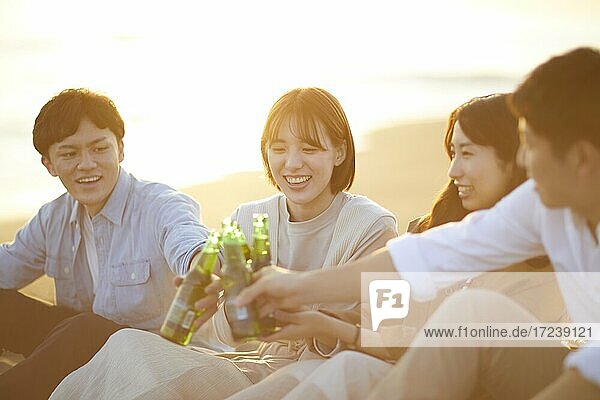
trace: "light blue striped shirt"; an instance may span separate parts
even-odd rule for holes
[[[102,210],[92,220],[94,237],[98,259],[98,285],[94,294],[82,230],[84,208],[68,193],[43,206],[39,211],[17,234],[14,243],[0,245],[0,288],[19,289],[43,274],[54,277],[57,303],[78,311],[91,311],[119,323],[142,329],[157,330],[162,322],[176,291],[171,279],[177,274],[184,275],[193,256],[203,245],[208,235],[207,229],[201,224],[199,206],[193,199],[163,184],[140,181],[121,168],[118,180],[110,197]]]

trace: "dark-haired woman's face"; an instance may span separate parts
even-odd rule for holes
[[[511,186],[513,165],[508,165],[498,158],[493,147],[475,144],[466,136],[459,123],[455,123],[451,144],[452,159],[448,174],[457,187],[459,196],[465,209],[472,211],[491,207],[506,194]]]

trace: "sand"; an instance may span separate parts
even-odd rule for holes
[[[399,124],[364,135],[357,147],[361,150],[357,153],[355,182],[350,192],[365,195],[393,212],[397,216],[399,232],[403,232],[410,220],[428,211],[436,195],[447,181],[448,160],[443,148],[444,120],[437,120]],[[226,176],[217,181],[198,184],[181,190],[195,198],[201,205],[203,221],[209,227],[218,227],[222,219],[227,216],[241,203],[265,197],[275,193],[275,189],[270,185],[261,171],[248,171]],[[27,293],[45,299],[54,299],[54,289],[50,279],[39,279],[23,290]],[[17,230],[26,220],[0,220],[0,242],[12,241]]]

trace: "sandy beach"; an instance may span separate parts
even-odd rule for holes
[[[445,124],[445,120],[434,120],[400,124],[372,132],[362,137],[357,154],[355,182],[350,192],[367,196],[392,211],[397,217],[399,231],[403,232],[410,220],[428,211],[437,193],[447,181],[446,171],[448,166],[448,160],[442,147]],[[268,196],[276,192],[269,184],[261,171],[248,171],[227,176],[217,181],[204,183],[180,189],[196,199],[201,205],[204,223],[209,227],[217,227],[222,219],[230,214],[238,204]],[[53,299],[53,285],[49,285],[50,279],[40,279],[27,287],[24,292],[46,299]],[[26,220],[0,220],[0,242],[12,241],[18,228],[24,224]]]

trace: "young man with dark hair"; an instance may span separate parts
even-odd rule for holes
[[[360,298],[360,272],[396,271],[411,284],[411,295],[426,297],[448,283],[448,275],[434,272],[459,271],[486,271],[544,254],[548,255],[558,275],[558,281],[572,322],[591,323],[600,322],[600,87],[600,51],[589,48],[580,48],[551,59],[535,69],[513,94],[511,102],[517,116],[522,137],[521,158],[531,179],[488,210],[473,213],[460,223],[441,226],[419,235],[404,235],[387,243],[386,249],[350,264],[338,271],[314,272],[294,275],[264,270],[255,284],[246,289],[238,299],[241,306],[261,295],[269,303],[262,311],[277,307],[295,307],[302,304],[349,301]],[[494,398],[529,398],[539,392],[539,399],[578,398],[600,399],[600,347],[584,346],[574,353],[560,348],[490,348],[412,347],[378,386],[372,398],[470,398],[477,385]],[[492,307],[506,306],[506,313],[525,318],[529,314],[497,293],[465,290],[454,296],[436,312],[432,322],[451,313],[462,318],[454,321],[487,321],[479,318],[493,318]],[[564,359],[565,370],[560,376]]]
[[[17,233],[14,243],[0,245],[0,314],[3,320],[0,330],[0,347],[25,355],[25,360],[0,375],[0,398],[47,398],[62,378],[88,361],[114,331],[127,326],[157,331],[162,323],[176,290],[172,282],[174,276],[185,274],[193,257],[203,245],[208,232],[200,222],[199,206],[193,199],[162,184],[138,180],[119,166],[124,157],[124,123],[114,104],[108,97],[83,89],[68,89],[54,97],[42,107],[33,128],[33,143],[50,175],[60,179],[68,192],[41,207],[40,211]],[[49,305],[23,295],[16,291],[44,274],[54,278],[57,305]]]

